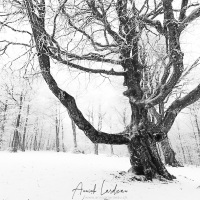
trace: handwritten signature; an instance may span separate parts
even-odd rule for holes
[[[110,194],[115,195],[125,193],[129,192],[128,191],[123,189],[119,189],[117,183],[114,188],[110,188],[108,189],[105,185],[105,181],[104,179],[101,185],[100,190],[99,192],[97,189],[97,184],[95,183],[93,187],[89,189],[84,188],[83,182],[79,182],[77,186],[72,190],[73,194],[72,193],[72,198],[73,200],[76,195],[80,195],[80,196],[87,193],[88,194],[92,194],[92,195],[96,194],[100,194],[102,196],[106,194]]]

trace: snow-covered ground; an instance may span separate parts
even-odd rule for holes
[[[89,155],[65,153],[43,152],[32,152],[18,153],[0,152],[0,157],[1,161],[0,168],[0,200],[72,200],[92,199],[109,200],[145,200],[149,199],[172,200],[200,200],[200,167],[193,167],[175,168],[169,167],[168,170],[177,177],[177,180],[170,182],[159,182],[157,179],[152,182],[146,182],[130,181],[127,176],[121,176],[119,172],[128,170],[130,166],[128,158],[110,157],[102,155],[98,156],[93,155]]]

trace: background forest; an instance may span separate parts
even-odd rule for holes
[[[0,147],[2,152],[6,150],[13,151],[19,150],[22,151],[51,151],[64,152],[91,153],[121,156],[128,156],[128,152],[126,146],[98,144],[98,152],[95,152],[94,144],[79,130],[70,118],[66,110],[58,102],[48,89],[37,72],[24,75],[24,62],[19,65],[21,69],[14,71],[10,67],[10,72],[3,66],[1,70],[1,98],[0,102],[1,116],[1,132],[0,139],[1,143]],[[78,75],[73,71],[68,82],[61,83],[67,87],[68,83],[73,84],[76,89],[75,93],[77,94],[78,103],[86,113],[89,121],[101,130],[113,132],[117,130],[123,130],[127,125],[129,121],[129,108],[125,98],[121,94],[121,89],[117,81],[113,87],[108,80],[93,76],[88,81],[93,82],[93,86],[89,87],[85,78],[86,74]],[[170,144],[176,153],[177,160],[184,164],[200,165],[200,151],[199,102],[198,102],[183,111],[177,119],[169,134]],[[62,80],[63,72],[60,68],[55,74]],[[109,91],[102,99],[100,95],[103,90]],[[100,94],[90,95],[98,89]],[[117,104],[113,104],[112,100],[118,98]],[[159,143],[160,154],[162,155],[162,150]],[[6,64],[11,65],[12,60]],[[85,81],[85,85],[80,84]]]

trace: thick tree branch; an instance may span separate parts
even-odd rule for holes
[[[81,66],[82,65],[75,64],[67,60],[62,59],[61,57],[51,53],[49,53],[50,56],[54,59],[55,59],[61,63],[69,66],[70,67],[81,70],[82,71],[90,73],[104,74],[108,75],[123,76],[125,75],[125,72],[117,72],[112,69],[110,71],[102,69],[94,69]]]
[[[162,35],[164,35],[164,30],[160,21],[158,20],[152,20],[146,17],[143,17],[140,19],[148,25],[156,29],[158,32],[159,33]]]
[[[96,130],[85,118],[77,106],[74,98],[66,92],[60,89],[57,84],[50,72],[50,60],[48,55],[46,55],[46,51],[45,44],[40,45],[42,44],[40,42],[41,32],[37,29],[34,27],[38,24],[33,20],[35,20],[34,16],[32,14],[33,11],[30,10],[30,4],[33,3],[28,0],[24,0],[26,7],[29,20],[31,24],[35,42],[37,47],[37,50],[39,54],[38,58],[40,67],[41,69],[42,75],[47,84],[52,92],[68,110],[70,116],[76,124],[85,134],[93,143],[115,144],[127,144],[131,141],[128,138],[120,134],[109,134],[102,132]],[[37,24],[32,24],[32,23],[36,23]]]
[[[44,54],[42,54],[38,57],[40,65],[40,66],[44,80],[45,80],[49,87],[52,92],[68,110],[70,116],[76,124],[85,134],[93,143],[115,144],[128,144],[130,140],[126,137],[120,134],[109,134],[102,132],[96,130],[85,118],[77,106],[74,98],[70,95],[64,91],[60,89],[52,76],[50,72],[50,61],[48,56]]]
[[[180,21],[184,20],[186,16],[186,12],[188,3],[188,0],[182,0],[181,9],[179,17],[179,21]]]
[[[60,101],[67,109],[71,118],[72,118],[75,123],[85,134],[93,143],[116,144],[120,145],[121,144],[128,144],[130,140],[126,137],[122,135],[118,134],[108,134],[104,132],[97,131],[85,118],[77,106],[74,98],[66,92],[60,89],[52,76],[50,72],[50,61],[48,56],[44,54],[43,54],[38,57],[43,77],[52,92]]]
[[[64,57],[70,60],[70,59],[75,60],[85,60],[99,62],[109,63],[117,65],[120,65],[121,63],[121,61],[120,60],[116,60],[107,58],[104,58],[110,54],[104,55],[103,55],[96,53],[91,53],[82,55],[78,55],[73,53],[70,53],[64,50],[57,50],[59,49],[52,46],[48,46],[49,49],[52,53],[52,57],[54,53],[55,54],[57,55],[54,55],[54,58],[60,57]],[[61,60],[63,59],[61,58],[60,58]]]
[[[162,1],[161,1],[157,4],[155,0],[154,3],[154,10],[153,10],[145,15],[146,17],[150,18],[151,16],[151,19],[155,19],[158,15],[163,13]]]
[[[199,17],[200,17],[200,6],[194,10],[180,23],[179,27],[179,31],[180,33],[193,21]]]
[[[186,95],[183,97],[174,101],[165,112],[165,116],[161,123],[160,122],[160,127],[162,127],[163,132],[167,133],[170,129],[174,122],[176,117],[182,109],[183,109],[192,104],[198,100],[200,99],[200,83],[198,86]]]
[[[117,0],[116,7],[118,17],[119,21],[119,34],[123,37],[125,38],[126,37],[124,33],[124,31],[128,32],[124,29],[124,26],[126,26],[128,22],[127,11],[127,0]]]

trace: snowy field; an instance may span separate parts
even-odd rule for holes
[[[34,152],[18,153],[0,152],[1,163],[0,166],[0,200],[72,200],[70,199],[79,200],[87,199],[116,200],[122,199],[131,200],[145,200],[149,199],[160,200],[200,200],[200,167],[193,167],[175,168],[169,167],[168,170],[177,177],[177,180],[170,182],[162,182],[155,180],[152,182],[146,182],[130,181],[130,177],[120,175],[119,171],[127,171],[130,166],[128,158],[110,157],[102,155],[98,156],[92,155],[46,152]]]

